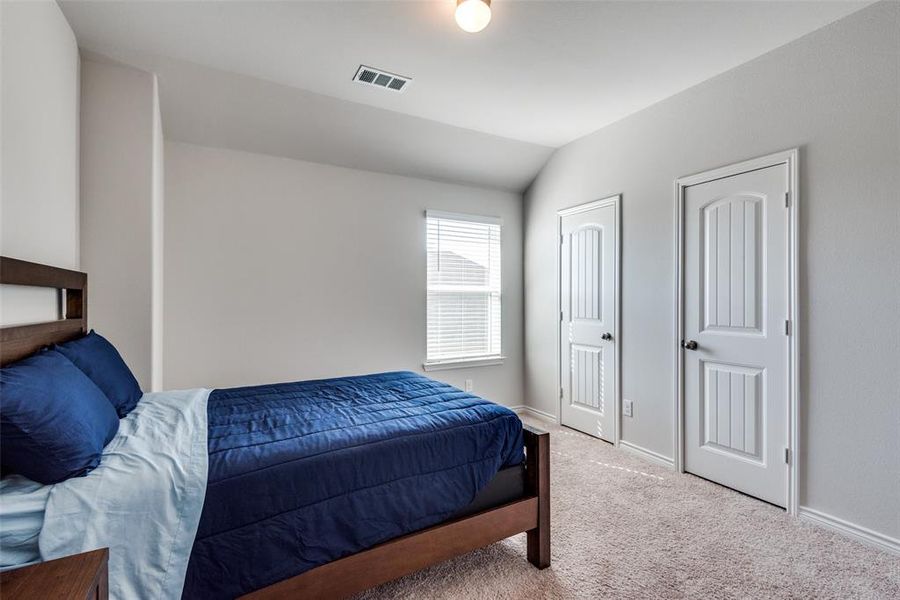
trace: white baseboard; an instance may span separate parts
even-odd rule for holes
[[[558,424],[558,421],[555,415],[524,405],[517,405],[509,408],[518,414],[527,414],[534,417],[554,424]]]
[[[656,464],[672,469],[674,469],[674,461],[671,459],[662,455],[647,449],[624,440],[619,440],[619,448]]]
[[[798,513],[799,517],[820,526],[842,534],[900,557],[900,540],[891,537],[822,512],[806,507],[800,506]]]

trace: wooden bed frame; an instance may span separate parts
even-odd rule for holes
[[[81,336],[87,333],[87,277],[85,273],[0,256],[0,284],[55,288],[63,299],[64,312],[61,319],[48,322],[4,327],[0,328],[0,366],[27,356],[52,343],[61,343]]]
[[[539,569],[550,566],[550,479],[549,434],[525,425],[524,438],[526,455],[524,496],[518,500],[471,515],[447,521],[426,529],[391,540],[364,551],[328,563],[244,596],[255,600],[283,598],[343,598],[520,533],[527,532],[527,560]],[[55,288],[59,291],[64,309],[61,319],[43,323],[0,327],[0,364],[6,364],[25,357],[52,343],[60,343],[87,334],[87,277],[85,273],[0,256],[0,284]]]

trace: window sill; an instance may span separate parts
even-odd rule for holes
[[[492,357],[487,357],[469,358],[427,362],[423,363],[423,369],[426,371],[433,371],[477,367],[503,365],[505,358],[504,356],[496,356]]]

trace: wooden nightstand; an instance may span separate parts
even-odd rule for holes
[[[0,593],[4,600],[12,599],[21,600],[41,599],[104,600],[108,599],[108,549],[104,548],[3,572],[0,576]]]

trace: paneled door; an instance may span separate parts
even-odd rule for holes
[[[687,186],[684,190],[683,321],[684,467],[687,471],[780,506],[787,506],[788,472],[788,355],[789,313],[788,212],[789,166],[783,163]]]
[[[617,339],[618,197],[614,197],[560,212],[560,395],[562,424],[611,442],[615,442],[617,413],[618,357],[616,349]]]

